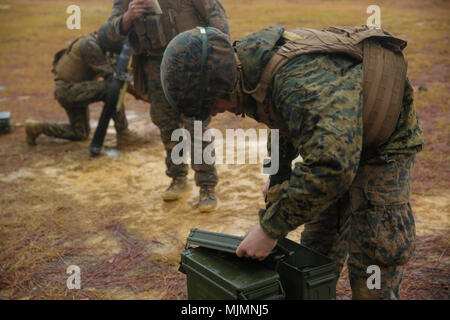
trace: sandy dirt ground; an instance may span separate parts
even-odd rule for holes
[[[161,194],[171,181],[165,174],[164,153],[158,130],[149,117],[149,106],[128,96],[126,100],[127,114],[131,128],[150,139],[145,146],[116,150],[114,128],[109,128],[105,144],[107,154],[91,159],[88,150],[89,142],[70,142],[41,136],[36,147],[26,146],[23,122],[28,118],[64,121],[65,116],[52,97],[52,77],[49,71],[53,52],[74,35],[65,30],[55,32],[56,44],[46,38],[51,30],[58,30],[53,8],[65,9],[65,1],[0,1],[0,39],[2,43],[0,50],[0,111],[12,111],[13,133],[0,136],[0,299],[186,299],[185,276],[176,269],[190,229],[195,228],[243,236],[248,228],[257,222],[257,210],[265,205],[260,190],[266,179],[259,164],[233,165],[217,165],[220,181],[217,187],[219,206],[213,213],[198,213],[198,188],[194,185],[192,169],[189,175],[190,190],[181,201],[166,203],[161,200]],[[406,267],[401,295],[405,299],[449,299],[450,261],[448,249],[450,241],[449,147],[448,78],[448,21],[449,5],[444,2],[430,1],[428,6],[421,7],[422,1],[413,1],[406,11],[404,20],[412,26],[407,30],[388,18],[388,25],[414,40],[421,28],[434,29],[433,37],[445,43],[418,50],[412,42],[410,65],[412,80],[416,88],[416,101],[429,146],[418,156],[413,187],[412,203],[416,218],[418,239],[416,253]],[[225,1],[224,5],[229,13],[234,38],[272,23],[282,23],[292,26],[297,20],[312,27],[340,24],[364,24],[365,2],[356,7],[345,1],[276,1],[280,13],[274,14],[273,19],[257,19],[250,25],[239,11],[239,1]],[[79,1],[85,9],[88,26],[93,28],[108,15],[110,1]],[[236,118],[229,113],[215,118],[210,126],[218,129],[262,127],[252,120]],[[66,286],[66,268],[75,264],[81,268],[82,290],[68,290]],[[345,268],[338,285],[338,299],[349,299],[351,295]],[[305,12],[311,15],[327,12],[319,20],[301,19],[290,12],[301,3],[305,3]],[[36,14],[49,13],[50,27],[40,32],[32,31],[32,27],[43,23]],[[102,106],[99,102],[91,107],[91,127],[95,128]],[[17,21],[6,22],[6,17],[19,17],[22,12],[27,18],[25,31]],[[427,56],[441,67],[439,72],[420,61]],[[6,33],[6,29],[23,35],[28,41],[23,43]],[[382,1],[390,16],[402,11],[401,5],[392,8]],[[298,242],[301,228],[288,236]],[[271,9],[269,1],[264,1],[267,16]],[[30,43],[35,38],[34,55],[30,53]],[[32,3],[39,5],[37,13],[31,11]],[[358,19],[350,14],[362,10]],[[242,6],[256,6],[253,0]],[[326,8],[331,2],[336,11]]]

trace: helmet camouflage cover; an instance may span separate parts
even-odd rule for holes
[[[234,89],[237,79],[237,65],[234,50],[227,35],[215,28],[209,27],[205,28],[199,27],[184,32],[176,36],[168,45],[164,53],[161,65],[161,82],[166,97],[171,106],[177,109],[186,116],[204,120],[210,116],[212,106],[217,99],[227,97]]]

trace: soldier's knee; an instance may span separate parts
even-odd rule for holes
[[[56,82],[54,92],[54,98],[63,106],[69,104],[67,100],[68,90],[69,84],[63,81],[60,80]]]
[[[74,140],[80,141],[84,141],[88,139],[89,137],[90,132],[90,128],[88,127],[84,127],[86,128],[75,128],[75,138]]]
[[[55,90],[54,95],[55,98],[59,103],[62,107],[65,107],[69,105],[69,104],[65,98],[64,99],[64,95],[61,91]]]

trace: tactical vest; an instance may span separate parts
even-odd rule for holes
[[[332,27],[321,30],[299,28],[284,32],[283,37],[285,42],[269,61],[262,72],[259,83],[254,90],[249,91],[242,85],[243,92],[251,95],[258,105],[257,110],[258,119],[270,127],[280,129],[280,134],[285,136],[289,135],[286,125],[272,105],[271,88],[274,76],[281,68],[292,59],[302,54],[317,53],[337,53],[346,54],[356,60],[363,63],[363,96],[364,100],[363,113],[363,144],[365,148],[375,147],[387,141],[394,131],[400,114],[406,78],[407,64],[402,52],[406,45],[406,41],[394,37],[386,31],[363,26],[361,27]]]
[[[149,14],[135,20],[132,25],[129,35],[130,42],[136,54],[162,55],[164,49],[167,45],[177,34],[194,28],[198,26],[204,26],[208,18],[208,14],[202,0],[167,0],[159,2],[163,14]],[[126,3],[131,1],[123,1]]]
[[[55,78],[63,80],[69,82],[78,82],[90,80],[95,76],[95,73],[89,66],[81,57],[80,52],[80,44],[81,46],[83,35],[73,41],[68,48],[60,51],[56,54],[54,59],[52,72],[55,74]]]

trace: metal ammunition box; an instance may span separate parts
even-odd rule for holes
[[[191,230],[186,250],[181,254],[180,271],[187,275],[187,283],[188,299],[193,300],[279,300],[286,298],[280,282],[278,273],[258,262],[250,259],[242,259],[236,256],[234,252],[230,249],[240,243],[241,239],[236,242],[236,237],[229,238],[225,235],[209,233],[198,230]],[[192,244],[198,245],[202,243],[201,247],[188,247]],[[223,242],[216,242],[221,239]]]
[[[0,134],[4,134],[12,132],[11,131],[11,125],[10,112],[0,112]]]
[[[281,299],[298,300],[321,299],[335,299],[336,293],[336,265],[334,261],[306,247],[287,239],[279,240],[277,246],[268,258],[263,262],[236,257],[235,252],[243,238],[234,236],[192,229],[186,243],[186,250],[181,254],[180,271],[187,275],[188,299]]]
[[[286,293],[286,300],[324,300],[336,298],[336,286],[337,278],[336,269],[337,269],[335,261],[323,255],[300,244],[294,242],[288,239],[282,239],[278,241],[278,246],[282,247],[286,250],[294,253],[289,255],[276,266],[281,282]],[[270,259],[267,261],[270,263]]]

